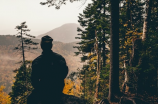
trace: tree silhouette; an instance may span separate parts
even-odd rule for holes
[[[40,44],[35,42],[34,43],[31,39],[31,38],[35,38],[36,37],[26,33],[30,31],[30,29],[27,29],[27,27],[26,22],[22,22],[21,24],[15,27],[16,30],[17,28],[18,33],[16,35],[17,39],[18,37],[20,42],[14,49],[15,50],[21,51],[21,54],[23,58],[22,64],[20,68],[13,71],[14,72],[16,73],[14,85],[12,88],[12,92],[10,94],[12,98],[11,97],[12,104],[18,103],[22,103],[24,104],[24,101],[26,104],[26,97],[29,92],[32,88],[31,86],[30,88],[30,74],[31,70],[30,66],[28,69],[26,66],[26,64],[31,63],[30,61],[26,61],[25,58],[25,53],[27,50],[36,49],[38,48],[34,46]]]
[[[16,35],[17,39],[18,37],[20,42],[17,47],[13,48],[16,50],[18,50],[22,51],[23,63],[25,66],[25,49],[29,49],[27,50],[33,49],[37,49],[37,47],[33,47],[34,45],[38,45],[39,43],[34,42],[30,39],[33,38],[35,38],[35,36],[33,36],[27,33],[28,31],[29,33],[30,29],[27,29],[27,27],[26,22],[22,22],[20,25],[16,26],[15,30],[16,28],[18,32],[19,31]]]
[[[29,61],[25,61],[25,65],[26,63],[27,67],[23,64],[18,69],[14,70],[14,73],[16,73],[16,76],[13,78],[15,78],[15,82],[13,83],[12,90],[9,95],[11,96],[11,104],[26,104],[27,100],[27,96],[30,94],[33,89],[32,85],[31,84],[31,78],[30,80],[31,74],[31,63],[33,62]],[[27,78],[27,82],[26,80]]]

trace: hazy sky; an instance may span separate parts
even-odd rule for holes
[[[40,5],[40,2],[45,1],[47,0],[0,0],[0,35],[12,34],[16,34],[17,32],[14,28],[18,25],[20,25],[20,23],[26,21],[26,25],[27,24],[29,29],[31,29],[30,34],[34,35],[36,36],[47,32],[66,23],[78,23],[78,16],[80,12],[81,14],[87,4],[91,2],[91,0],[87,0],[86,4],[82,6],[82,2],[67,3],[66,5],[62,5],[60,9],[58,10],[55,9],[55,7],[49,7],[45,5],[44,6]],[[84,0],[80,0],[82,1]]]

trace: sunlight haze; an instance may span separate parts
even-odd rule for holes
[[[66,23],[78,23],[78,16],[80,12],[81,14],[87,4],[91,2],[91,0],[88,0],[85,5],[82,6],[82,2],[77,1],[72,3],[68,2],[67,3],[66,5],[62,5],[60,9],[58,10],[57,11],[53,5],[53,7],[49,7],[46,5],[40,5],[40,2],[43,2],[47,0],[1,0],[0,7],[0,13],[1,17],[0,22],[0,35],[8,35],[8,34],[12,35],[17,33],[16,29],[14,28],[18,25],[20,25],[20,23],[26,21],[26,23],[28,27],[28,29],[31,29],[30,34],[33,35],[37,36],[47,32]]]

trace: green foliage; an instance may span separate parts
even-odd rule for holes
[[[120,8],[120,26],[119,30],[120,34],[119,36],[120,44],[120,58],[124,58],[125,60],[129,60],[132,48],[132,41],[137,38],[140,38],[142,34],[142,28],[144,20],[143,16],[144,14],[144,10],[143,5],[144,7],[144,1],[138,0],[121,0],[122,6]]]
[[[158,21],[157,16],[158,18],[158,1],[154,0],[153,0],[152,5],[151,13],[151,17],[149,23],[148,37],[142,44],[143,50],[142,48],[141,55],[141,63],[138,67],[139,69],[140,70],[136,71],[138,79],[138,83],[140,83],[138,87],[139,89],[137,90],[140,90],[139,93],[149,95],[156,95],[157,85],[157,80],[158,72],[157,74],[158,66],[158,60],[157,62],[158,57],[157,53],[158,47],[158,34],[157,36]]]
[[[27,96],[29,95],[33,88],[31,84],[31,78],[30,80],[31,74],[31,67],[32,66],[28,65],[32,63],[30,61],[26,61],[26,65],[28,66],[27,68],[25,65],[21,65],[19,69],[13,71],[17,74],[16,75],[14,78],[15,78],[15,81],[12,87],[12,92],[10,93],[11,99],[11,103],[14,104],[26,104]]]
[[[93,3],[88,5],[83,12],[83,14],[79,14],[79,19],[78,21],[83,28],[84,29],[79,28],[77,29],[79,33],[77,38],[75,39],[80,39],[80,42],[78,43],[77,44],[81,45],[79,46],[74,48],[77,48],[79,52],[76,52],[76,55],[80,54],[84,55],[83,54],[89,53],[95,51],[94,48],[94,44],[96,41],[95,31],[97,31],[97,36],[99,43],[99,48],[102,48],[106,46],[104,45],[103,47],[103,43],[108,43],[109,35],[109,19],[107,14],[101,12],[105,9],[107,9],[108,8],[103,6],[106,6],[102,4],[108,4],[108,1],[105,2],[100,0],[101,1],[93,1]],[[90,59],[84,58],[83,57],[82,61],[88,60]],[[107,16],[107,20],[106,18]]]
[[[108,64],[107,63],[106,67],[103,67],[100,74],[100,79],[99,88],[99,92],[98,97],[101,101],[103,98],[107,98],[108,97],[109,87],[109,77],[110,69],[110,65]]]
[[[90,69],[92,70],[87,69],[89,68],[89,65],[84,65],[82,70],[80,70],[77,76],[81,79],[79,80],[82,80],[81,87],[82,85],[82,91],[83,95],[82,93],[81,97],[82,98],[86,99],[89,103],[93,103],[95,91],[96,83],[96,69]],[[100,100],[107,97],[108,95],[108,91],[109,87],[108,89],[109,83],[109,75],[110,65],[106,65],[106,67],[103,67],[100,74],[99,84],[98,95],[98,100]]]
[[[85,9],[82,14],[80,13],[78,17],[79,19],[78,21],[83,29],[79,28],[76,30],[80,33],[78,33],[78,37],[75,38],[80,40],[80,42],[76,44],[80,45],[78,46],[74,47],[78,49],[78,52],[75,52],[77,56],[78,55],[82,55],[81,60],[81,62],[86,62],[86,65],[83,65],[82,69],[79,76],[82,81],[81,85],[82,87],[82,91],[83,95],[81,97],[85,99],[90,103],[93,103],[96,85],[97,71],[97,58],[96,56],[97,52],[96,48],[96,44],[98,44],[98,50],[101,51],[101,61],[102,59],[105,65],[105,60],[106,60],[109,53],[109,50],[104,46],[108,46],[109,44],[109,35],[110,29],[109,22],[110,24],[109,12],[109,8],[108,3],[109,5],[109,0],[108,1],[100,0],[96,0],[98,1],[93,0],[93,3],[88,5]],[[104,97],[107,96],[107,89],[109,87],[105,84],[108,84],[108,81],[103,78],[107,78],[108,74],[107,76],[108,69],[104,68],[101,68],[100,76],[101,74],[101,76],[99,80],[98,97],[97,99],[100,100]],[[102,64],[101,67],[103,67]],[[97,38],[97,42],[96,40]]]

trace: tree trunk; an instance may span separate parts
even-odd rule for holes
[[[86,99],[86,70],[84,68],[84,82],[85,80],[84,85],[84,99]]]
[[[132,52],[129,64],[130,64],[131,67],[135,67],[140,64],[140,60],[141,56],[140,58],[140,52],[142,49],[142,43],[141,45],[142,40],[140,39],[133,39],[132,44],[132,48],[133,46],[132,51]]]
[[[158,65],[156,66],[157,70],[157,93],[156,93],[158,96]]]
[[[94,100],[93,104],[95,104],[96,100],[97,102],[98,94],[99,82],[100,76],[100,72],[101,62],[100,64],[101,61],[100,60],[101,56],[100,58],[100,53],[98,53],[97,58],[97,73],[96,86],[95,93]]]
[[[96,100],[97,102],[98,95],[99,81],[100,76],[101,62],[101,55],[100,50],[98,46],[97,34],[95,30],[96,41],[95,45],[95,49],[97,53],[97,76],[96,83],[96,87],[95,91],[93,104],[95,104]]]
[[[103,41],[102,39],[103,43],[102,45],[103,49],[103,53],[102,51],[103,59],[103,67],[107,66],[106,65],[106,58],[105,47],[106,49],[105,42],[105,29],[103,29]],[[103,3],[104,7],[105,7],[105,0],[104,1],[104,5]],[[105,15],[105,8],[104,9],[104,17]]]
[[[151,14],[152,0],[146,0],[147,4],[146,2],[146,12],[144,20],[143,29],[142,40],[143,44],[140,45],[142,45],[142,49],[141,49],[144,54],[146,54],[146,47],[144,43],[148,39],[148,35],[150,20]],[[141,83],[141,80],[144,80],[142,78],[143,76],[142,75],[143,71],[146,67],[147,63],[148,65],[146,58],[148,57],[146,56],[144,57],[142,57],[138,60],[140,61],[139,64],[142,70],[138,73],[141,73],[138,75],[137,88],[137,94],[141,93],[143,91],[143,87]]]
[[[106,65],[106,59],[105,46],[105,31],[104,29],[103,38],[103,53],[102,51],[103,57],[103,67],[107,66]]]
[[[133,39],[132,44],[132,48],[133,46],[132,52],[129,63],[130,65],[130,67],[136,67],[136,66],[141,64],[141,58],[140,54],[142,53],[140,53],[142,49],[142,39]],[[137,83],[136,81],[137,85],[136,89],[132,88],[134,89],[130,89],[130,91],[132,91],[136,90],[136,96],[139,90],[139,88],[138,87],[141,80],[139,79],[139,75],[137,76],[132,76],[132,77],[131,81],[133,78],[133,81],[135,77],[135,82],[137,77]]]
[[[124,60],[124,70],[125,76],[124,74],[125,78],[124,81],[122,85],[122,92],[128,93],[127,92],[129,91],[129,87],[127,83],[129,82],[129,76],[127,70],[127,66],[130,66],[128,65],[129,61],[128,60]]]
[[[21,37],[22,45],[22,49],[23,61],[24,66],[25,65],[25,61],[24,48],[23,41],[22,32],[22,28],[21,30]]]
[[[147,4],[146,5],[146,12],[143,26],[143,30],[142,41],[144,41],[148,38],[148,34],[147,34],[149,29],[149,25],[151,14],[151,12],[152,0],[146,0]]]
[[[158,94],[158,64],[157,66],[157,96]]]
[[[110,69],[109,84],[109,93],[108,98],[110,102],[116,102],[117,100],[117,95],[121,94],[120,93],[119,84],[119,0],[110,0],[111,4],[111,29],[110,44]]]

